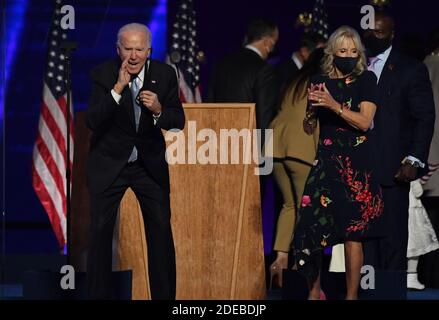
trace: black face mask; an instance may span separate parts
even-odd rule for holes
[[[391,45],[391,41],[392,42],[390,38],[378,38],[372,34],[363,39],[365,47],[367,48],[369,58],[370,57],[375,57],[380,54],[387,50]]]
[[[355,68],[358,62],[359,57],[346,57],[334,56],[334,64],[337,68],[340,71],[345,75],[350,74]]]

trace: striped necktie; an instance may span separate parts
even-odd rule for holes
[[[141,107],[137,104],[136,99],[140,89],[139,87],[139,83],[140,79],[137,77],[132,81],[130,90],[131,90],[133,106],[134,110],[135,122],[136,131],[138,131],[140,117],[141,115]],[[133,162],[137,160],[137,150],[136,146],[134,146],[131,154],[128,160],[128,162]]]

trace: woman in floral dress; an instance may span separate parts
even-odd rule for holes
[[[362,243],[366,238],[382,236],[378,223],[383,210],[383,204],[381,191],[374,175],[376,153],[374,140],[373,119],[377,107],[375,103],[376,87],[376,76],[367,70],[364,49],[358,34],[354,29],[344,26],[336,30],[331,36],[328,42],[322,64],[323,73],[312,78],[308,94],[309,101],[307,114],[304,120],[304,128],[307,133],[311,133],[318,117],[320,126],[320,134],[316,159],[307,180],[303,196],[292,247],[296,269],[307,278],[309,285],[309,299],[320,299],[320,273],[323,248],[340,243],[345,244],[345,255],[347,292],[346,299],[357,299],[363,261]]]

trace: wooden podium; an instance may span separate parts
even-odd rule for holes
[[[177,274],[177,299],[264,299],[266,294],[259,183],[259,177],[254,174],[257,164],[244,164],[242,152],[246,146],[241,139],[239,164],[189,164],[188,151],[203,152],[202,145],[207,143],[207,139],[192,144],[188,139],[193,138],[203,129],[209,128],[217,135],[217,146],[220,146],[220,129],[255,129],[255,112],[253,104],[184,104],[186,119],[184,144],[186,164],[174,164],[170,166],[172,225],[176,252]],[[119,270],[133,269],[133,299],[149,299],[148,282],[147,253],[142,217],[138,203],[130,188],[126,193],[120,205],[118,230],[116,230],[117,244],[117,266]],[[74,221],[77,213],[73,208],[84,210],[84,203],[73,192],[72,196],[77,205],[72,205]],[[73,244],[84,248],[84,240],[79,240],[77,236],[72,236]],[[80,223],[72,223],[72,234],[76,233]],[[83,189],[76,188],[77,195],[84,193]],[[168,146],[176,141],[167,141]],[[218,150],[217,158],[219,163],[220,155]],[[81,254],[77,252],[76,257],[80,258]]]

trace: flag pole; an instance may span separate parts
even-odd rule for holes
[[[67,99],[66,128],[67,132],[66,137],[67,137],[66,150],[67,155],[66,178],[66,230],[67,260],[67,264],[71,266],[71,247],[70,224],[71,211],[70,192],[71,179],[70,156],[70,139],[71,99],[71,52],[77,48],[77,42],[70,42],[66,41],[66,42],[61,43],[60,48],[64,51],[65,55],[66,67],[66,89]]]

